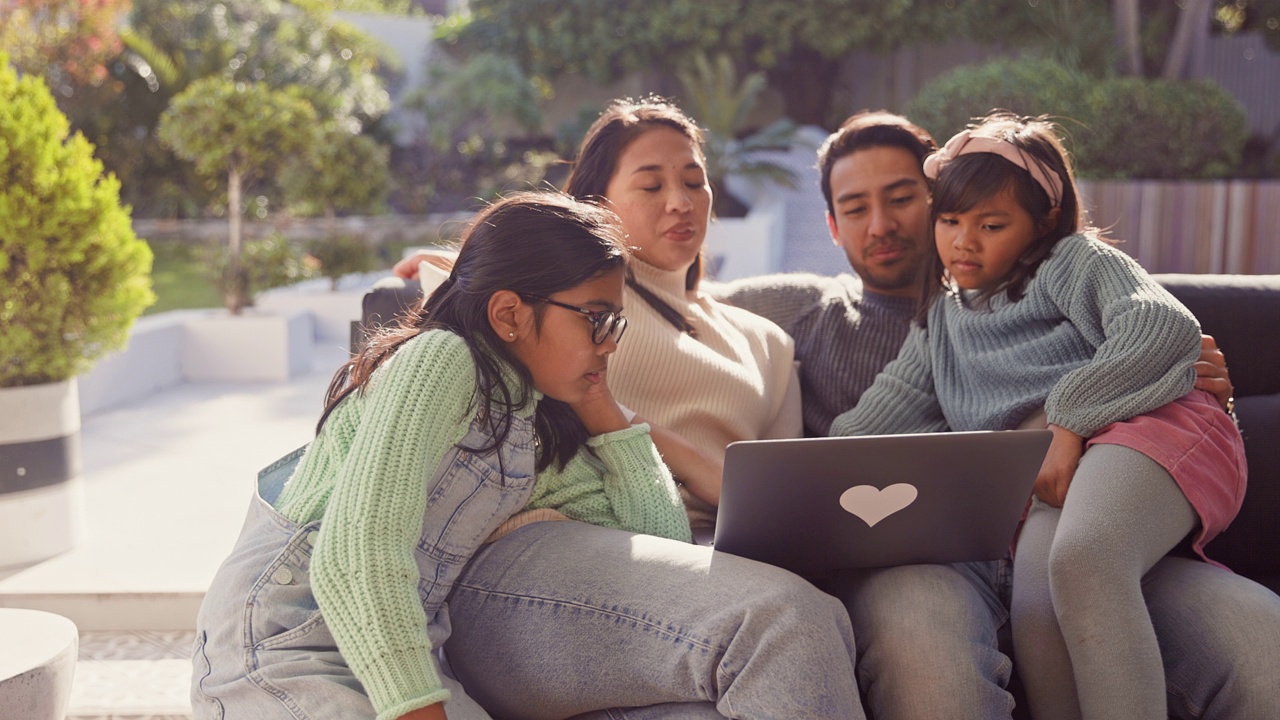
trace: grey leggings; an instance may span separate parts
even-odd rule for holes
[[[1142,576],[1199,524],[1194,510],[1165,468],[1136,450],[1114,445],[1095,445],[1084,453],[1061,510],[1035,500],[1019,537],[1015,559],[1012,617],[1016,662],[1028,696],[1031,713],[1038,720],[1088,719],[1163,720],[1168,717],[1164,672],[1159,648],[1141,589]]]

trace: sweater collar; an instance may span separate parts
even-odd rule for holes
[[[859,278],[862,304],[867,307],[880,309],[891,315],[898,316],[909,316],[914,314],[917,302],[916,298],[895,296],[868,290]]]
[[[689,267],[684,267],[677,270],[664,270],[634,258],[630,267],[637,281],[645,287],[671,297],[688,301],[689,294],[685,287],[685,281]]]

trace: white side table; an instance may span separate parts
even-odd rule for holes
[[[78,653],[78,629],[72,621],[56,614],[35,610],[0,608],[0,720],[65,720]]]

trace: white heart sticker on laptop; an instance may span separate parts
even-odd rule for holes
[[[845,491],[840,498],[840,504],[845,510],[866,522],[871,528],[887,517],[907,507],[917,498],[918,492],[915,486],[905,483],[898,483],[887,487],[882,490],[870,485],[855,486]]]

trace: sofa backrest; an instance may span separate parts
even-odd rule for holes
[[[1210,557],[1280,593],[1280,530],[1273,520],[1280,512],[1280,275],[1165,275],[1155,275],[1156,279],[1196,315],[1204,332],[1213,336],[1224,353],[1235,392],[1236,410],[1245,444],[1249,473],[1249,486],[1241,512],[1231,526],[1205,548]]]

